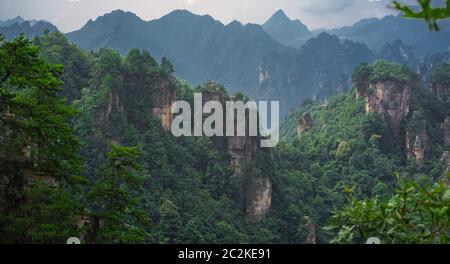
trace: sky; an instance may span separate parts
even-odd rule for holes
[[[93,19],[117,9],[133,12],[144,20],[156,19],[176,9],[186,9],[198,15],[208,14],[225,24],[235,20],[245,23],[263,24],[273,13],[282,8],[291,19],[299,19],[311,29],[328,28],[333,28],[352,24],[364,18],[382,17],[396,12],[388,7],[390,0],[0,0],[0,20],[5,20],[19,15],[28,20],[35,19],[43,19],[55,24],[62,32],[69,32],[81,28],[89,19]],[[414,0],[402,0],[406,3]]]

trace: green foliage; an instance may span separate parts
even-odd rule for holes
[[[442,85],[449,87],[450,85],[450,63],[445,63],[445,64],[434,67],[431,74],[430,79],[433,82],[437,82],[441,84]]]
[[[165,200],[159,209],[160,220],[159,227],[162,231],[160,239],[160,242],[172,244],[176,244],[181,242],[182,232],[182,224],[181,217],[175,204],[169,200]]]
[[[397,81],[403,83],[409,83],[414,80],[413,74],[411,70],[405,65],[393,63],[389,62],[385,60],[379,60],[371,65],[371,73],[369,81],[373,82],[378,81]]]
[[[388,199],[373,198],[369,200],[359,200],[350,195],[351,201],[350,205],[339,211],[335,212],[327,229],[336,231],[337,234],[331,242],[336,243],[364,243],[369,237],[379,237],[384,244],[434,243],[449,243],[450,235],[450,201],[449,196],[450,190],[446,184],[447,178],[436,184],[422,183],[409,180],[401,180],[398,188],[393,196]]]
[[[25,192],[24,202],[7,216],[5,230],[7,231],[7,235],[12,240],[8,242],[23,243],[50,244],[50,243],[63,244],[70,237],[79,235],[82,231],[75,225],[78,219],[77,215],[81,210],[80,203],[67,193],[67,191],[61,188],[57,188],[44,181],[36,181],[29,191]]]
[[[63,72],[60,77],[63,83],[62,86],[62,95],[67,97],[68,101],[72,101],[80,98],[82,88],[88,85],[90,70],[90,65],[89,56],[86,51],[79,49],[75,44],[70,44],[64,35],[58,31],[42,35],[41,37],[37,37],[32,41],[41,48],[41,56],[49,62],[56,64],[64,65]]]
[[[5,138],[5,145],[12,143],[11,149],[7,146],[0,150],[7,150],[7,153],[1,153],[1,156],[8,156],[14,160],[15,155],[20,155],[23,146],[29,146],[31,151],[31,157],[37,168],[44,173],[49,173],[55,177],[71,180],[71,176],[76,176],[80,169],[80,161],[78,153],[79,141],[75,138],[69,125],[71,117],[76,113],[75,109],[68,106],[59,97],[61,81],[57,77],[61,71],[61,66],[46,63],[39,55],[39,48],[35,46],[28,40],[22,36],[10,42],[0,41],[0,103],[0,129],[7,131],[10,138]]]
[[[102,168],[100,173],[102,176],[95,184],[89,196],[94,210],[93,214],[95,219],[99,220],[99,227],[96,231],[97,237],[93,240],[98,243],[132,243],[145,242],[148,235],[139,224],[145,223],[146,219],[144,211],[140,207],[140,200],[139,196],[133,194],[133,192],[141,192],[142,188],[143,178],[139,174],[140,167],[137,162],[140,153],[137,147],[125,147],[114,145],[110,145],[110,150],[108,154],[108,163]]]
[[[442,7],[432,7],[431,2],[433,0],[416,0],[420,6],[422,10],[416,12],[412,10],[409,6],[398,1],[393,1],[395,8],[403,12],[403,16],[406,18],[420,19],[424,19],[428,23],[430,30],[434,31],[438,31],[439,27],[437,23],[438,20],[446,19],[450,17],[450,0],[446,0],[446,5]]]
[[[105,48],[88,53],[68,44],[61,34],[51,33],[35,40],[42,50],[22,38],[9,43],[3,41],[0,50],[0,77],[7,76],[1,86],[0,123],[1,159],[8,155],[18,160],[23,158],[22,148],[25,142],[32,150],[32,161],[42,173],[71,181],[80,171],[78,140],[72,135],[69,121],[82,142],[81,153],[85,160],[83,175],[93,183],[84,187],[83,192],[90,195],[79,195],[63,183],[61,188],[32,188],[23,204],[8,217],[0,219],[2,230],[7,222],[11,238],[28,242],[60,243],[66,235],[85,236],[85,232],[73,225],[84,208],[90,215],[92,243],[304,243],[315,225],[318,242],[330,242],[330,234],[322,229],[332,215],[332,210],[349,204],[348,198],[341,190],[346,186],[352,186],[353,199],[378,199],[370,213],[381,214],[382,204],[397,186],[393,176],[397,171],[412,178],[436,179],[442,175],[442,164],[438,162],[443,150],[441,125],[448,107],[430,92],[415,86],[415,77],[407,67],[383,61],[358,67],[353,76],[355,84],[386,80],[411,84],[413,88],[412,115],[405,120],[405,130],[414,133],[425,129],[433,143],[430,159],[423,164],[405,161],[403,141],[396,140],[382,116],[375,113],[365,113],[364,100],[356,99],[355,90],[334,97],[323,103],[305,100],[300,109],[288,118],[282,128],[283,142],[279,147],[256,155],[245,169],[243,176],[235,174],[225,149],[220,149],[220,139],[199,137],[175,138],[161,128],[161,120],[151,114],[155,107],[162,108],[160,100],[172,95],[165,93],[172,88],[177,98],[192,102],[194,92],[222,93],[225,99],[229,98],[224,87],[211,82],[193,89],[185,82],[176,80],[168,61],[159,65],[148,52],[132,48],[124,58],[117,51]],[[271,176],[273,186],[272,209],[263,221],[256,223],[245,217],[245,194],[251,177]],[[309,113],[313,122],[313,128],[299,137],[295,133],[298,120],[304,113]],[[432,204],[421,204],[414,199],[410,201],[425,208],[411,219],[424,216],[441,205],[435,198]],[[74,100],[75,111],[60,99],[60,85]],[[414,229],[412,234],[403,235],[399,241],[427,240]],[[64,64],[64,74],[59,66],[46,63],[41,57],[56,63]],[[50,213],[58,215],[58,219],[45,220]],[[244,94],[237,93],[235,98],[247,100]],[[353,234],[354,242],[364,239]],[[430,187],[426,193],[437,197]],[[378,218],[367,225],[378,225]],[[58,76],[65,80],[64,85],[58,80]],[[63,229],[68,232],[55,234]]]
[[[169,74],[173,74],[174,72],[174,67],[172,63],[165,57],[162,57],[160,66],[163,71]]]

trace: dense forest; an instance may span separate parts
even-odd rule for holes
[[[86,51],[69,42],[61,32],[48,32],[29,41],[23,35],[11,41],[0,39],[0,243],[63,243],[71,236],[80,237],[84,243],[362,243],[369,237],[376,236],[386,243],[449,243],[450,167],[450,64],[434,66],[426,84],[408,66],[379,60],[371,64],[360,64],[353,73],[352,88],[325,101],[304,100],[299,108],[289,114],[282,126],[283,140],[278,147],[268,150],[260,149],[252,138],[173,137],[169,131],[171,118],[170,107],[175,100],[182,99],[192,103],[194,92],[202,92],[205,98],[222,100],[243,98],[242,94],[228,94],[225,88],[212,81],[193,87],[175,77],[173,64],[164,56],[159,62],[147,51],[131,49],[124,56],[114,49],[102,48],[96,51]]]
[[[294,53],[300,57],[315,53],[320,46],[332,39],[335,43],[327,48],[330,54],[339,53],[343,62],[331,61],[338,67],[351,62],[345,71],[354,68],[350,84],[342,77],[332,77],[334,69],[320,66],[322,76],[328,69],[339,94],[335,96],[303,100],[299,107],[290,111],[282,125],[282,141],[276,148],[264,149],[258,145],[260,137],[175,137],[169,132],[172,120],[171,105],[177,100],[194,101],[194,93],[202,93],[205,101],[249,100],[243,93],[227,94],[231,90],[212,81],[194,87],[175,77],[176,68],[168,58],[162,56],[159,62],[148,51],[131,48],[117,50],[104,47],[89,52],[70,42],[50,24],[42,21],[26,22],[19,17],[0,24],[7,38],[0,37],[0,243],[65,243],[68,237],[79,237],[83,243],[152,243],[167,244],[190,243],[365,243],[369,237],[379,237],[383,243],[449,243],[450,167],[450,65],[447,52],[426,56],[420,61],[413,55],[418,43],[405,44],[400,40],[384,45],[377,56],[363,45],[342,41],[324,33],[306,42],[313,34],[298,20],[291,20],[279,10],[263,27],[274,39],[264,34],[258,26],[244,26],[236,22],[224,27],[215,22],[214,28],[239,28],[263,39],[272,47],[304,45],[298,52],[286,47],[267,64],[279,69],[282,64],[290,77],[302,70],[284,65]],[[448,18],[449,2],[443,7],[430,6],[430,1],[419,1],[421,12],[394,0],[394,5],[405,17],[425,19],[431,31],[437,31],[447,26],[436,21]],[[393,23],[404,27],[399,17],[387,17],[381,20],[362,21],[349,28],[339,29],[334,33],[356,39],[369,32],[363,39],[370,42],[371,36]],[[142,28],[164,26],[168,17],[148,24],[128,14],[129,22]],[[180,11],[174,15],[203,22],[211,19]],[[321,52],[325,62],[337,56]],[[97,29],[91,20],[84,29]],[[366,59],[354,61],[354,53]],[[291,98],[292,104],[305,97]],[[275,88],[281,83],[270,79]],[[416,27],[422,37],[428,34]],[[357,30],[369,26],[373,31]],[[16,27],[26,34],[18,36]],[[356,52],[345,55],[348,49]]]

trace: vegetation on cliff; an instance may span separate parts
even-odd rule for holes
[[[167,108],[175,98],[192,101],[194,92],[218,92],[225,98],[229,98],[224,88],[211,82],[199,87],[193,88],[173,77],[173,65],[165,58],[159,65],[149,52],[131,49],[125,57],[113,49],[103,48],[95,52],[86,52],[72,45],[59,33],[49,33],[31,42],[23,38],[1,42],[0,85],[0,113],[1,145],[0,149],[2,214],[0,225],[1,242],[64,243],[68,236],[77,236],[90,243],[293,243],[361,242],[369,235],[386,234],[385,242],[446,242],[448,226],[448,193],[445,186],[432,184],[442,180],[446,165],[440,158],[445,150],[442,124],[448,115],[449,103],[440,99],[429,89],[423,87],[407,67],[382,61],[359,67],[355,75],[355,85],[361,81],[390,81],[394,83],[412,83],[411,108],[403,121],[400,136],[425,130],[429,139],[429,150],[423,163],[406,157],[404,140],[397,140],[384,117],[376,112],[367,113],[364,98],[356,96],[356,88],[323,102],[307,101],[285,121],[282,133],[286,141],[269,153],[258,153],[247,163],[242,175],[236,174],[229,153],[218,148],[214,139],[199,137],[173,138],[163,127],[167,119]],[[250,218],[246,212],[248,186],[270,185],[271,209],[262,219]],[[400,212],[405,218],[398,218],[392,204],[403,203],[406,190],[412,197],[407,196],[408,206],[420,206],[417,212]],[[414,224],[422,218],[427,225],[408,230],[400,228],[406,217]],[[307,113],[310,126],[297,136],[297,121]],[[397,183],[396,174],[421,183]],[[440,68],[440,79],[450,77],[450,71]],[[367,224],[352,228],[362,217],[368,219]],[[330,223],[331,217],[333,230],[322,228]],[[388,212],[392,217],[380,220]],[[263,176],[272,180],[265,183]],[[236,98],[246,98],[242,93]],[[430,213],[437,215],[430,220]]]

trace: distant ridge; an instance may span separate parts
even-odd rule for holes
[[[30,38],[44,34],[47,30],[51,32],[58,31],[57,27],[47,21],[43,20],[26,20],[19,16],[15,17],[15,18],[4,21],[0,21],[0,33],[7,39],[12,39],[18,36],[22,33],[27,37]]]
[[[259,25],[251,24],[243,25],[237,21],[226,25],[207,15],[196,15],[186,10],[176,10],[158,19],[147,21],[142,20],[133,13],[117,10],[98,18],[94,21],[90,21],[79,30],[67,34],[68,39],[84,48],[94,50],[104,46],[114,48],[125,54],[131,48],[148,49],[157,59],[166,56],[174,63],[177,76],[188,81],[192,84],[200,84],[209,79],[215,80],[223,84],[232,91],[246,91],[258,85],[258,67],[263,57],[270,52],[286,50],[287,48],[275,40]]]
[[[263,24],[263,28],[275,39],[287,46],[293,47],[297,48],[303,45],[306,41],[314,36],[314,34],[308,30],[308,28],[299,20],[292,20],[286,15],[284,11],[280,9],[275,13],[272,16],[268,21]]]

